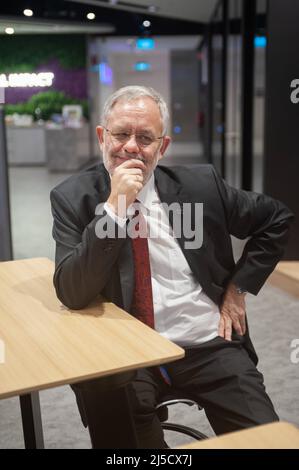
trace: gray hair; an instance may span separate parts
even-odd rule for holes
[[[119,89],[110,96],[105,103],[102,115],[102,124],[107,125],[108,118],[111,111],[114,106],[118,101],[122,100],[127,101],[134,100],[140,97],[146,96],[149,97],[155,101],[159,108],[161,116],[163,128],[163,135],[166,135],[169,119],[169,113],[167,105],[161,94],[156,91],[151,87],[139,86],[135,86],[126,86]]]

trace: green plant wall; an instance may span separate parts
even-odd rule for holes
[[[61,66],[66,69],[73,69],[84,68],[86,64],[86,49],[85,36],[81,35],[17,35],[11,36],[5,35],[1,35],[0,44],[0,73],[26,72],[30,72],[34,71],[36,67],[54,58],[58,59]]]

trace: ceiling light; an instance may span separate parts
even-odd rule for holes
[[[23,12],[24,15],[28,17],[34,16],[33,15],[33,11],[30,9],[25,9]]]
[[[5,33],[8,34],[14,34],[14,28],[10,27],[6,27],[8,28],[5,28]]]
[[[150,27],[151,26],[151,22],[147,20],[143,21],[143,26],[146,27]]]
[[[87,14],[87,19],[92,20],[96,19],[95,18],[95,14],[91,12]]]

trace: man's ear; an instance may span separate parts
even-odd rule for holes
[[[102,148],[104,140],[104,127],[102,126],[97,126],[96,129],[96,131],[99,143],[101,149],[102,151]]]
[[[166,136],[163,137],[162,144],[159,152],[160,156],[159,155],[159,160],[163,157],[171,141],[171,137],[166,135]]]

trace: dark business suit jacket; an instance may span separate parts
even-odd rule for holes
[[[203,245],[196,249],[186,249],[184,233],[178,241],[193,273],[205,292],[219,306],[226,286],[230,281],[256,295],[283,254],[292,213],[282,203],[265,195],[237,190],[227,185],[219,176],[211,165],[196,165],[191,168],[179,167],[168,168],[159,166],[154,170],[155,182],[161,201],[170,204],[176,201],[180,206],[184,203],[203,203]],[[96,206],[100,203],[106,201],[110,193],[110,176],[102,164],[98,164],[83,172],[72,176],[51,191],[52,212],[54,217],[53,236],[56,242],[56,264],[54,283],[58,297],[62,303],[72,309],[80,309],[85,307],[100,294],[130,313],[133,290],[134,270],[131,243],[130,238],[97,238],[95,231],[96,225],[102,215],[95,215]],[[230,234],[241,239],[249,238],[241,258],[236,265],[233,258]],[[245,345],[254,362],[258,361],[247,333]],[[194,228],[194,213],[192,223]]]

